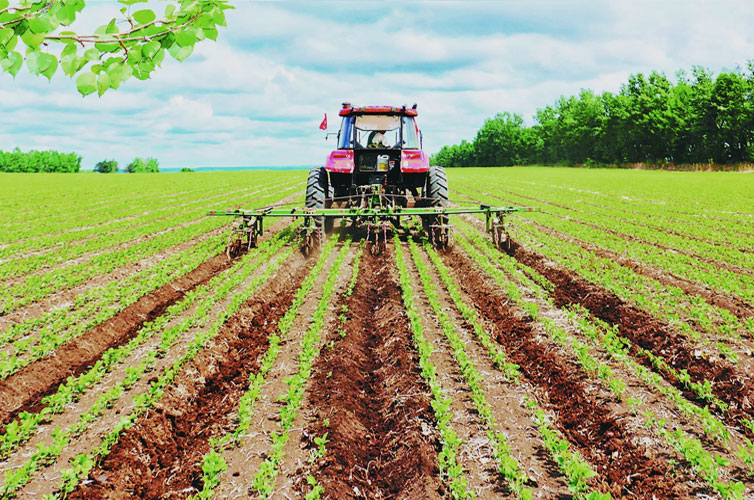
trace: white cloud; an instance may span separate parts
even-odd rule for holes
[[[504,110],[522,114],[530,123],[533,113],[563,95],[575,94],[582,88],[616,91],[630,74],[658,69],[672,77],[675,71],[698,63],[716,71],[744,63],[754,52],[754,39],[749,27],[754,19],[754,6],[741,2],[639,2],[611,4],[534,2],[420,2],[415,4],[371,2],[253,2],[237,0],[237,10],[228,13],[229,27],[221,32],[218,43],[200,43],[194,55],[182,64],[168,58],[149,82],[129,81],[119,90],[100,97],[79,98],[72,81],[58,74],[52,83],[24,74],[13,80],[5,74],[0,75],[0,149],[50,147],[81,152],[88,167],[107,156],[126,162],[137,155],[157,156],[165,166],[319,164],[333,144],[324,142],[317,127],[324,112],[328,112],[331,129],[338,126],[337,111],[342,100],[366,104],[410,104],[418,101],[426,148],[433,152],[444,144],[472,138],[484,119]],[[81,21],[94,27],[112,15],[112,7],[97,4]]]

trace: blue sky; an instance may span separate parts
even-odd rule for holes
[[[155,156],[163,167],[304,165],[321,164],[332,145],[316,127],[327,112],[331,131],[338,127],[337,111],[342,100],[358,104],[418,104],[426,151],[436,152],[442,145],[472,138],[486,118],[503,111],[518,112],[531,124],[533,112],[562,96],[575,94],[582,88],[617,91],[630,74],[659,70],[672,77],[677,70],[701,64],[715,72],[744,65],[754,54],[754,3],[746,1],[488,1],[263,1],[235,0],[236,10],[228,12],[228,28],[221,31],[218,41],[201,43],[192,57],[180,64],[168,57],[150,81],[133,80],[101,97],[79,97],[73,81],[58,73],[50,83],[23,71],[15,80],[0,72],[0,149],[55,149],[80,152],[88,169],[101,159],[114,158],[124,164],[136,156]],[[90,0],[80,31],[102,24],[118,14],[116,1]]]

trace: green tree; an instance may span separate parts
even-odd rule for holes
[[[155,68],[159,67],[167,53],[181,62],[192,54],[195,44],[207,39],[216,40],[219,26],[225,26],[225,10],[232,8],[225,0],[166,0],[163,16],[147,8],[133,7],[148,0],[118,0],[120,16],[107,20],[91,34],[79,34],[73,31],[75,22],[86,6],[86,0],[19,0],[12,5],[9,0],[0,0],[0,68],[15,77],[25,63],[31,73],[51,78],[59,69],[70,78],[77,75],[76,84],[82,96],[97,92],[100,96],[109,89],[116,89],[129,78],[147,79]]]
[[[22,152],[19,148],[15,148],[12,152],[4,152],[0,151],[0,172],[31,173],[74,173],[80,170],[82,157],[74,153],[61,153],[57,151],[34,151]]]
[[[148,158],[144,159],[136,157],[126,168],[127,173],[159,173],[159,168],[158,161],[153,158]]]
[[[94,170],[99,173],[114,173],[118,171],[118,162],[115,160],[104,160],[97,163]]]
[[[539,146],[539,138],[525,128],[522,116],[516,114],[512,114],[507,113],[499,113],[493,118],[486,120],[483,126],[478,132],[473,144],[476,157],[476,164],[480,166],[508,166],[527,163],[533,160],[534,154]]]

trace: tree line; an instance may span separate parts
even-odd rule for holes
[[[597,94],[590,90],[582,90],[578,96],[561,97],[555,104],[536,111],[533,126],[526,126],[521,115],[505,112],[486,120],[473,141],[444,147],[432,157],[433,164],[444,166],[504,166],[528,164],[677,164],[736,164],[754,161],[754,61],[750,61],[745,72],[739,69],[715,75],[705,68],[695,66],[689,74],[679,70],[675,84],[662,73],[653,72],[647,77],[641,74],[632,75],[617,93],[605,92]]]
[[[159,173],[159,163],[157,159],[153,158],[147,158],[145,159],[137,157],[126,166],[125,172],[130,173]],[[115,160],[104,160],[97,163],[94,170],[99,173],[116,173],[119,169],[119,163]]]
[[[46,151],[40,151],[32,150],[27,152],[23,152],[16,148],[10,152],[0,151],[0,172],[25,173],[37,173],[41,172],[56,173],[74,173],[79,172],[81,165],[82,157],[74,153],[64,153],[52,150]]]

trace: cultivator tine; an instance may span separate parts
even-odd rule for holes
[[[239,224],[234,228],[229,236],[228,242],[225,249],[226,256],[230,259],[236,258],[242,254],[257,246],[258,235],[262,234],[262,216],[251,216],[245,215],[240,218]]]
[[[304,223],[299,231],[299,237],[301,241],[301,248],[302,252],[305,256],[309,255],[314,247],[318,245],[321,245],[324,237],[324,232],[321,227],[313,217],[304,217]]]
[[[487,213],[487,229],[492,235],[493,242],[498,249],[507,253],[509,253],[511,248],[510,237],[504,222],[504,216],[498,212],[493,220],[490,213]]]
[[[370,254],[376,256],[380,255],[385,249],[388,235],[388,231],[390,228],[390,223],[383,221],[370,221],[366,224],[367,234],[367,240],[369,247]]]

